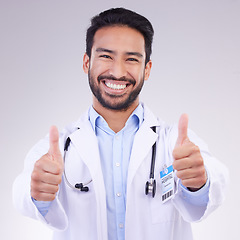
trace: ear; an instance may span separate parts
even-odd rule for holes
[[[148,80],[148,78],[149,78],[152,66],[152,62],[153,61],[149,60],[145,67],[145,73],[144,80]]]
[[[83,57],[83,69],[86,74],[88,74],[90,64],[90,60],[89,56],[85,53]]]

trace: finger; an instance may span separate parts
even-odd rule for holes
[[[51,126],[50,130],[49,131],[49,146],[50,144],[49,150],[48,152],[50,156],[51,156],[53,160],[57,160],[56,158],[58,157],[60,153],[59,146],[59,135],[58,130],[56,126]]]
[[[182,184],[186,187],[190,189],[191,191],[195,191],[203,187],[206,183],[206,179],[198,178],[190,178],[192,179],[187,179],[181,180]]]
[[[184,158],[179,161],[176,161],[176,159],[173,163],[173,167],[176,171],[180,171],[186,169],[188,169],[192,167],[192,163],[190,159],[188,158]]]
[[[31,177],[32,180],[34,181],[43,182],[45,183],[57,185],[61,183],[62,178],[61,174],[57,174],[43,171],[42,170],[40,171],[33,171]]]
[[[55,199],[56,195],[56,193],[46,193],[33,190],[31,190],[31,197],[38,201],[53,201]]]
[[[35,163],[34,170],[37,170],[33,172],[38,172],[40,174],[48,173],[52,174],[57,175],[62,173],[62,168],[63,168],[62,164],[60,164],[56,162],[52,161],[52,157],[47,154],[46,154],[39,160]]]
[[[31,191],[36,192],[47,193],[51,194],[55,194],[59,189],[59,185],[50,184],[42,182],[37,182],[39,181],[35,182],[33,181],[31,184]]]
[[[176,146],[180,146],[186,141],[188,141],[188,136],[187,132],[188,128],[188,115],[186,114],[182,114],[179,120],[178,127],[178,137],[176,142]]]
[[[199,173],[198,169],[192,169],[186,168],[188,169],[184,169],[176,172],[177,177],[181,179],[182,180],[184,180],[196,178],[200,176],[203,176]]]
[[[181,159],[184,158],[189,157],[193,158],[193,157],[198,159],[199,158],[201,157],[200,150],[198,146],[197,146],[193,143],[189,141],[185,141],[184,146],[176,146],[173,151],[173,156],[175,160]]]

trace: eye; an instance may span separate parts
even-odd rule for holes
[[[138,62],[140,61],[136,58],[128,58],[127,61],[134,62]]]
[[[103,55],[98,56],[101,58],[112,59],[110,55],[103,54]]]

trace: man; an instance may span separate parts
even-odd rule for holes
[[[39,142],[29,153],[26,159],[24,171],[16,180],[14,184],[14,202],[16,206],[23,214],[42,221],[54,229],[54,239],[100,239],[104,240],[121,239],[144,239],[185,240],[192,239],[190,222],[200,221],[222,203],[224,190],[226,182],[226,171],[224,166],[211,156],[205,144],[192,132],[188,128],[188,118],[186,114],[181,115],[178,126],[169,126],[162,121],[156,118],[144,104],[139,102],[139,94],[145,81],[149,78],[152,65],[150,58],[153,33],[152,25],[146,18],[134,12],[121,8],[106,10],[93,18],[87,33],[87,46],[83,61],[84,72],[88,74],[89,82],[93,95],[93,103],[88,112],[77,121],[69,126],[59,135],[56,127],[51,127],[48,137]],[[151,166],[151,175],[149,180]]]

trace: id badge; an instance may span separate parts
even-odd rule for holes
[[[162,201],[163,203],[169,200],[173,197],[174,193],[174,178],[173,167],[172,165],[168,167],[164,167],[163,171],[160,172],[161,184],[162,194],[161,192],[162,197]]]

